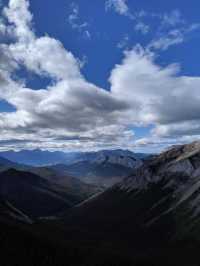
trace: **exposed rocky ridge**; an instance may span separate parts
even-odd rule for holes
[[[186,145],[175,146],[165,152],[162,153],[158,156],[154,157],[147,161],[140,167],[135,170],[132,175],[124,179],[121,183],[121,188],[130,190],[133,189],[143,189],[147,188],[150,183],[155,183],[162,179],[167,173],[168,177],[168,181],[172,184],[181,185],[182,181],[176,178],[175,174],[178,175],[182,174],[186,177],[188,177],[188,181],[192,182],[200,177],[200,142],[194,142],[194,143]],[[173,175],[173,177],[169,176]],[[186,181],[184,178],[184,182]]]
[[[94,158],[90,159],[92,162],[100,164],[104,163],[109,163],[121,165],[126,167],[133,168],[140,166],[141,166],[142,162],[133,152],[124,150],[104,151],[105,150],[94,153]]]
[[[178,235],[190,234],[194,228],[199,230],[200,224],[200,142],[194,142],[190,144],[175,146],[148,161],[145,162],[143,166],[135,170],[133,174],[125,179],[120,183],[116,185],[117,189],[130,193],[148,193],[155,187],[159,187],[159,189],[162,193],[159,200],[153,203],[150,209],[154,211],[154,215],[146,221],[147,226],[155,223],[159,224],[163,217],[176,217],[177,225],[176,233]],[[154,210],[161,208],[162,212],[160,212]],[[166,201],[170,204],[165,205]],[[177,218],[179,214],[181,215]]]
[[[148,160],[128,177],[121,182],[94,198],[82,204],[65,217],[66,221],[68,227],[76,224],[85,230],[89,230],[95,234],[104,234],[106,239],[117,239],[126,244],[130,241],[132,245],[142,249],[150,247],[149,245],[157,247],[161,245],[165,246],[169,241],[174,240],[191,238],[196,240],[200,240],[200,177],[200,143],[196,142],[188,145],[176,146]]]

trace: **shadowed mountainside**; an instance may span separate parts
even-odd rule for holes
[[[35,174],[28,172],[19,171],[14,169],[10,169],[0,174],[0,197],[6,201],[10,202],[14,206],[28,215],[35,217],[44,216],[48,216],[55,215],[79,203],[90,196],[97,192],[97,189],[92,187],[72,178],[68,179],[68,183],[62,184],[55,183],[41,177]]]
[[[144,265],[165,266],[177,265],[186,266],[194,266],[199,265],[200,257],[199,253],[200,237],[200,211],[199,207],[200,193],[200,143],[196,142],[188,145],[177,146],[159,155],[146,160],[142,166],[134,170],[131,175],[107,190],[73,207],[53,220],[43,219],[30,224],[24,221],[19,222],[21,214],[26,221],[23,213],[6,202],[0,203],[1,215],[0,223],[3,230],[0,234],[3,256],[7,258],[10,263],[4,265],[26,265],[29,258],[21,253],[27,250],[33,260],[28,263],[32,266],[35,261],[37,265],[63,265],[67,264],[73,266],[101,266],[105,265],[110,266],[114,265],[123,266],[140,266]],[[20,239],[19,244],[15,245],[18,238]],[[7,253],[12,254],[10,258]],[[13,218],[18,215],[18,219]],[[17,245],[17,251],[14,251]]]

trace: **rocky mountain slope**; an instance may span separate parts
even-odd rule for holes
[[[103,236],[103,239],[112,243],[128,246],[130,245],[138,249],[144,250],[144,248],[165,246],[170,242],[191,238],[195,241],[200,240],[200,143],[196,142],[188,145],[177,146],[147,161],[140,167],[135,170],[134,173],[100,195],[82,204],[65,217],[67,224],[75,223],[83,231],[90,230],[91,235],[96,237]]]
[[[16,152],[12,151],[2,152],[1,154],[7,158],[11,158],[14,162],[11,161],[2,157],[2,166],[0,161],[0,172],[10,168],[11,167],[19,170],[30,171],[39,175],[47,177],[48,174],[52,180],[56,173],[55,183],[59,178],[59,183],[63,177],[62,183],[66,183],[70,176],[80,180],[80,182],[98,186],[109,187],[120,181],[131,173],[133,169],[139,167],[142,163],[142,161],[137,155],[130,151],[126,150],[104,150],[96,152],[69,153],[59,152],[53,152],[37,150],[29,151],[23,151]],[[47,165],[42,165],[46,162]],[[27,165],[23,164],[25,161]]]
[[[101,151],[93,153],[87,153],[83,156],[81,160],[75,163],[68,165],[61,164],[55,165],[50,167],[62,175],[64,174],[73,176],[79,179],[84,182],[101,186],[109,187],[120,181],[125,177],[131,174],[134,169],[142,165],[142,160],[136,157],[135,154],[129,151],[119,150],[112,151]]]
[[[191,144],[173,147],[157,156],[152,157],[147,160],[127,177],[110,188],[78,204],[62,213],[54,220],[43,219],[32,224],[25,221],[19,226],[19,219],[25,219],[26,212],[22,211],[10,201],[0,201],[0,207],[5,211],[0,213],[0,227],[6,229],[6,235],[9,239],[6,243],[8,251],[12,253],[16,244],[15,236],[22,235],[22,243],[19,250],[11,258],[17,258],[18,265],[22,261],[26,266],[26,257],[20,252],[28,247],[31,249],[30,254],[34,254],[33,261],[35,256],[41,258],[41,265],[45,265],[46,261],[51,265],[61,265],[62,260],[73,266],[81,265],[86,266],[101,266],[105,265],[130,266],[172,266],[194,266],[199,265],[200,257],[199,253],[200,237],[200,213],[199,209],[200,201],[200,141]],[[12,218],[13,225],[9,229],[3,220]],[[6,238],[1,231],[0,236],[2,240]],[[15,223],[13,219],[17,220],[17,226]],[[4,250],[5,244],[0,248]],[[25,247],[23,243],[27,243]]]
[[[101,162],[101,161],[96,162],[90,161],[81,161],[68,166],[63,165],[59,165],[51,166],[52,169],[59,173],[59,175],[69,175],[73,176],[77,178],[83,182],[88,184],[92,184],[98,186],[109,187],[122,180],[124,177],[129,175],[133,170],[132,168],[126,167],[118,164],[110,163],[106,161]]]
[[[116,150],[104,150],[96,152],[88,152],[84,154],[84,152],[78,162],[87,161],[98,164],[107,163],[115,164],[116,165],[120,165],[129,168],[134,168],[140,165],[141,165],[141,160],[138,155],[128,150],[123,150],[120,149]]]

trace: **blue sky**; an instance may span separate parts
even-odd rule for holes
[[[199,1],[137,1],[126,1],[129,7],[131,12],[138,12],[144,11],[148,14],[139,20],[147,24],[150,28],[149,33],[143,34],[134,30],[135,25],[137,22],[130,19],[126,16],[120,15],[113,10],[105,13],[105,1],[99,0],[88,0],[66,1],[62,0],[58,1],[50,1],[47,6],[45,1],[35,0],[31,2],[31,10],[34,15],[34,24],[38,35],[42,35],[46,33],[61,41],[67,49],[71,51],[77,57],[81,59],[85,57],[86,61],[83,72],[87,79],[104,88],[109,88],[108,80],[111,70],[116,63],[120,63],[123,56],[123,49],[117,48],[117,44],[121,42],[127,35],[129,39],[126,47],[130,48],[138,43],[146,45],[156,36],[160,24],[160,20],[156,16],[152,18],[150,14],[154,13],[158,15],[169,14],[175,10],[179,11],[182,17],[188,24],[199,23],[199,13],[200,5]],[[195,60],[200,42],[200,33],[195,31],[187,35],[186,41],[181,44],[172,46],[168,50],[161,53],[157,59],[159,64],[166,65],[173,62],[177,62],[181,64],[183,74],[199,75],[200,69],[198,60]],[[76,23],[80,25],[84,23],[89,24],[84,29],[74,29],[69,22],[69,16],[72,12],[73,4],[77,5],[79,9],[78,19]],[[89,32],[91,36],[90,38],[85,34],[85,30]],[[163,31],[167,31],[167,27]]]
[[[199,138],[200,132],[196,125],[200,121],[196,114],[198,102],[192,105],[192,99],[187,99],[187,95],[194,95],[195,100],[199,101],[198,86],[200,71],[200,65],[198,57],[200,42],[200,21],[199,16],[200,2],[196,0],[188,1],[162,1],[100,0],[49,1],[33,0],[3,0],[1,4],[2,14],[2,20],[0,26],[0,37],[7,50],[11,53],[9,60],[18,65],[5,71],[5,66],[1,63],[2,76],[8,78],[7,83],[12,84],[3,89],[0,102],[1,121],[0,125],[5,133],[0,137],[10,143],[10,139],[15,138],[24,139],[25,148],[64,149],[94,149],[123,147],[145,151],[159,150],[171,144],[180,143]],[[87,115],[83,117],[79,113],[74,111],[69,103],[74,95],[73,88],[66,92],[69,80],[55,70],[49,69],[49,66],[42,66],[40,60],[65,66],[75,70],[77,77],[80,72],[84,80],[83,87],[89,84],[97,88],[97,94],[102,89],[108,92],[108,99],[100,99],[96,95],[91,95],[80,88],[84,95],[77,94],[73,101],[78,109],[92,106],[92,112],[87,111]],[[55,54],[59,53],[58,42],[63,45],[63,49],[72,55],[73,59],[69,62],[61,60],[59,55],[57,60],[46,58],[42,51],[50,47],[48,51],[52,49],[49,43],[56,39]],[[64,120],[64,110],[57,109],[58,101],[51,103],[51,89],[62,92],[68,103],[65,110],[69,120]],[[43,40],[46,35],[46,42],[42,44],[40,59],[33,61],[34,56],[33,49],[27,47],[36,40]],[[162,93],[154,91],[154,83],[169,82],[169,86]],[[34,100],[38,97],[40,105],[26,98],[28,93],[22,88],[30,88]],[[13,121],[15,115],[20,121],[19,125],[11,126],[6,121]],[[156,82],[150,75],[159,75],[159,67],[164,73]],[[141,69],[138,74],[144,84],[138,83],[137,70],[137,65],[145,70],[143,74]],[[181,102],[184,98],[186,106],[185,120],[181,115],[185,113],[181,108]],[[134,110],[128,111],[121,111],[121,106],[132,105]],[[48,104],[57,111],[57,116],[49,111]],[[66,81],[65,88],[61,89],[60,74],[62,80]],[[30,58],[25,59],[27,49],[31,49]],[[125,76],[124,69],[129,71],[129,66],[131,70],[129,76]],[[24,15],[21,23],[17,19],[20,14]],[[19,55],[19,44],[25,46]],[[30,108],[31,104],[37,104],[38,109]],[[2,149],[24,147],[6,146]],[[115,129],[119,133],[114,142]],[[179,92],[182,81],[185,88]],[[65,143],[66,136],[73,139]],[[70,118],[78,123],[72,125]],[[191,86],[191,77],[196,77]],[[8,13],[4,10],[9,4]],[[136,76],[130,81],[131,74]],[[18,91],[22,99],[18,100]],[[1,47],[4,55],[6,49]],[[49,94],[44,97],[45,90]],[[49,122],[51,116],[55,120]],[[170,114],[170,108],[175,114]],[[115,97],[114,103],[110,98]],[[102,110],[97,106],[104,106]],[[30,36],[33,32],[33,41]],[[4,93],[9,90],[13,92]],[[52,123],[56,125],[53,129]]]

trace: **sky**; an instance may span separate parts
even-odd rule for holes
[[[152,153],[160,151],[170,146],[189,142],[200,139],[200,62],[199,58],[200,36],[200,20],[199,16],[200,4],[199,0],[171,0],[167,1],[153,0],[142,0],[138,1],[126,0],[61,0],[57,1],[25,0],[0,0],[0,150],[16,149],[14,150],[39,148],[49,150],[83,151],[120,148]]]

